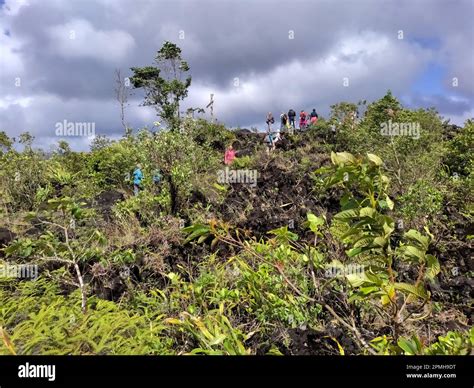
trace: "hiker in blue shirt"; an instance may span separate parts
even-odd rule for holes
[[[141,165],[139,164],[137,164],[136,168],[133,173],[134,194],[136,196],[138,195],[140,188],[141,183],[143,179],[143,174],[141,170]]]

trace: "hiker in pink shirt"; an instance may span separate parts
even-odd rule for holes
[[[304,130],[306,128],[307,124],[307,115],[305,111],[303,110],[301,110],[300,115],[300,120],[299,127],[300,125],[300,130]]]
[[[233,162],[236,156],[236,151],[234,150],[232,145],[231,145],[226,149],[224,157],[224,164],[229,165]]]
[[[310,119],[311,125],[317,124],[316,123],[318,119],[318,115],[315,109],[313,109],[310,115],[311,118]]]

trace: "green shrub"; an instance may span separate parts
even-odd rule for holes
[[[400,211],[403,216],[410,220],[420,217],[430,217],[437,214],[442,210],[444,197],[442,192],[433,186],[428,181],[420,180],[408,188],[407,192],[398,198],[401,206]]]

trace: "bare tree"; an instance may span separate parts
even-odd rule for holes
[[[214,94],[210,94],[210,101],[206,108],[210,108],[211,120],[211,122],[214,122],[214,98],[213,100]]]
[[[129,92],[127,83],[128,79],[123,79],[120,69],[115,69],[115,87],[114,91],[115,93],[115,97],[118,102],[120,106],[120,116],[122,125],[126,134],[128,131],[128,126],[125,121],[125,110],[128,104],[128,100]]]

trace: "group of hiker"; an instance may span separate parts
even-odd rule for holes
[[[136,196],[138,195],[141,188],[142,182],[144,178],[144,175],[142,171],[142,167],[141,164],[137,164],[134,170],[132,175],[133,177],[133,181],[134,195]],[[159,185],[162,179],[162,175],[160,170],[156,169],[153,173],[152,179],[155,186],[156,188]]]
[[[283,112],[280,115],[280,127],[275,130],[276,131],[272,130],[272,125],[276,122],[271,112],[268,113],[266,118],[267,130],[265,141],[268,147],[268,151],[275,149],[275,146],[278,141],[281,140],[281,133],[287,130],[292,131],[296,129],[295,121],[296,115],[295,110],[291,109],[287,113]],[[299,118],[299,130],[302,131],[306,129],[311,125],[315,125],[319,117],[315,109],[313,109],[311,113],[307,113],[303,110],[300,111]]]
[[[315,109],[313,109],[311,113],[307,113],[303,110],[300,111],[299,118],[299,129],[302,130],[306,129],[307,127],[316,123],[319,117]],[[280,132],[291,128],[296,129],[295,123],[296,113],[292,108],[286,113],[282,112],[280,116]],[[275,121],[272,113],[270,112],[267,114],[266,123],[269,131],[271,131],[271,125],[275,123]]]
[[[281,140],[281,132],[287,131],[291,132],[296,129],[295,121],[296,113],[292,108],[286,113],[282,112],[280,116],[280,126],[273,130],[272,125],[276,122],[271,112],[268,113],[266,118],[267,130],[265,138],[265,142],[267,145],[267,152],[274,150],[277,142]],[[313,109],[311,113],[307,114],[304,110],[301,110],[299,116],[299,130],[302,131],[316,123],[319,117],[315,109]],[[133,172],[133,181],[134,195],[137,196],[140,190],[144,176],[141,165],[138,163]],[[232,164],[237,154],[231,143],[225,151],[224,156],[224,164],[228,165]],[[152,179],[157,188],[162,179],[162,175],[159,169],[154,171]]]

